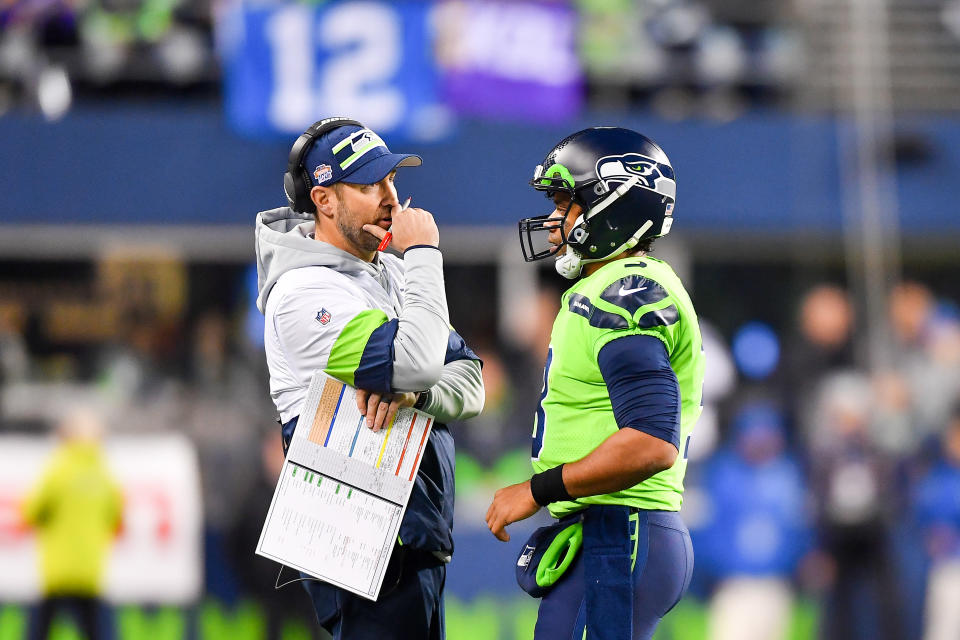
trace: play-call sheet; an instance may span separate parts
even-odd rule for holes
[[[256,553],[372,600],[377,599],[434,417],[409,408],[400,409],[391,423],[376,433],[367,427],[356,405],[356,390],[318,371],[313,378],[257,546]]]

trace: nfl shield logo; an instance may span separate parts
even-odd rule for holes
[[[321,310],[317,312],[317,315],[315,319],[323,325],[325,325],[329,323],[332,317],[330,313],[324,307]]]

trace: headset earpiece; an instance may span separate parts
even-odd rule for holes
[[[316,208],[310,196],[313,185],[308,171],[303,165],[304,157],[316,139],[333,130],[345,126],[364,126],[358,121],[343,117],[331,117],[319,121],[310,126],[294,143],[288,157],[288,166],[283,179],[284,190],[290,206],[296,211],[306,213],[316,213]]]

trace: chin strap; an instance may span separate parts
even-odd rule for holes
[[[645,224],[630,238],[605,257],[593,259],[583,259],[568,243],[565,247],[565,253],[555,261],[555,269],[559,274],[567,279],[574,279],[578,278],[585,264],[609,260],[634,247],[642,236],[654,223],[648,219]]]
[[[635,246],[641,236],[653,225],[652,221],[648,220],[631,238],[602,258],[590,259],[585,259],[578,255],[568,243],[566,247],[566,252],[555,261],[555,270],[566,279],[575,279],[579,277],[584,264],[607,260]],[[585,217],[582,213],[572,227],[571,234],[587,220],[593,217],[611,205],[633,187],[640,182],[640,176],[634,176],[621,185],[587,212]]]
[[[578,278],[581,272],[584,261],[581,258],[569,245],[566,245],[564,254],[555,260],[555,271],[565,278],[572,280]]]

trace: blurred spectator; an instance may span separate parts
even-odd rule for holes
[[[901,374],[911,396],[910,402],[912,410],[916,408],[918,398],[914,397],[916,392],[923,393],[922,384],[918,384],[917,377],[923,378],[926,383],[930,363],[926,347],[935,304],[934,297],[926,286],[913,282],[904,282],[894,287],[890,292],[888,304],[889,321],[893,340],[893,361]],[[942,415],[940,420],[945,420],[946,416]]]
[[[64,609],[71,610],[77,615],[77,621],[88,640],[109,638],[109,628],[101,622],[101,605],[102,581],[111,542],[121,523],[123,502],[120,488],[109,471],[100,443],[102,428],[99,419],[91,413],[78,411],[67,416],[58,429],[61,443],[39,483],[30,494],[23,506],[24,520],[38,532],[44,597],[30,627],[29,640],[46,640],[55,614]]]
[[[120,403],[139,403],[161,399],[171,393],[176,384],[170,371],[173,352],[172,343],[179,343],[178,327],[160,322],[145,309],[137,310],[130,309],[123,311],[116,338],[100,350],[96,369],[98,382],[102,388]],[[136,428],[143,428],[138,425],[127,425]]]
[[[942,441],[942,456],[938,463],[923,477],[918,481],[914,495],[914,511],[923,533],[924,546],[932,564],[928,581],[924,640],[954,640],[960,637],[960,532],[960,405],[956,405]]]
[[[29,372],[30,358],[23,335],[24,311],[20,305],[11,304],[7,305],[0,305],[0,383],[8,384],[12,382],[18,382],[27,378]]]
[[[485,394],[484,411],[478,416],[471,419],[468,424],[454,423],[451,427],[459,447],[463,446],[463,452],[468,452],[482,464],[489,467],[506,451],[518,448],[529,450],[533,414],[519,416],[515,414],[515,387],[509,379],[506,364],[498,351],[491,349],[478,349],[477,353],[484,363],[482,373]]]
[[[238,577],[241,595],[253,599],[263,607],[267,622],[267,634],[265,640],[280,640],[292,634],[301,638],[330,637],[318,623],[308,595],[297,584],[276,590],[281,565],[255,554],[260,535],[284,461],[283,449],[279,424],[264,433],[260,445],[261,465],[253,486],[240,502],[241,514],[230,540],[230,555]],[[296,572],[288,570],[284,574],[284,581],[299,577]]]
[[[954,314],[936,306],[936,301],[928,288],[921,284],[908,282],[896,286],[891,292],[889,306],[889,321],[893,330],[896,370],[879,373],[875,382],[878,401],[874,429],[876,442],[892,454],[903,457],[914,454],[921,445],[938,441],[944,427],[948,422],[951,408],[960,397],[960,324]]]
[[[910,386],[916,426],[920,431],[920,436],[933,436],[938,439],[945,425],[950,422],[951,410],[960,398],[960,323],[953,315],[942,312],[932,314],[926,326],[923,357],[912,370],[906,372]]]
[[[853,362],[851,339],[855,319],[852,305],[846,291],[836,285],[822,284],[810,290],[801,300],[798,321],[798,334],[785,342],[786,350],[783,369],[785,388],[783,397],[789,399],[791,412],[801,424],[809,421],[807,414],[817,387],[822,377],[832,370],[849,367]]]
[[[183,388],[176,396],[178,426],[196,445],[201,464],[204,511],[204,554],[207,591],[231,604],[237,596],[235,569],[223,548],[234,527],[244,525],[241,513],[246,492],[257,479],[248,470],[257,467],[259,435],[264,425],[275,426],[272,407],[268,406],[252,367],[244,361],[234,345],[236,341],[233,328],[222,313],[211,311],[200,316],[193,328],[188,370]]]
[[[870,428],[872,433],[871,437],[879,448],[893,458],[910,455],[918,449],[921,440],[915,432],[912,407],[912,396],[910,386],[901,371],[881,371],[873,376],[872,384],[875,401]]]
[[[832,559],[833,579],[827,598],[822,635],[827,640],[872,637],[901,639],[899,611],[901,607],[893,565],[888,526],[899,505],[893,477],[893,463],[871,438],[870,423],[874,398],[869,380],[859,373],[845,372],[831,375],[823,379],[813,407],[813,421],[806,426],[811,442],[812,483],[818,507],[818,522],[822,545]]]
[[[905,357],[921,357],[925,333],[934,308],[934,299],[928,288],[921,284],[913,282],[906,282],[898,285],[892,289],[889,299],[889,311],[891,326],[901,359]]]
[[[807,503],[807,487],[798,463],[786,447],[783,417],[778,409],[764,402],[746,406],[735,418],[731,442],[706,463],[703,478],[707,517],[705,524],[695,535],[698,567],[718,583],[710,603],[709,627],[711,640],[773,640],[786,637],[794,597],[791,579],[812,541],[812,529]]]
[[[801,304],[801,332],[805,342],[814,348],[817,353],[813,356],[820,366],[836,367],[850,362],[849,342],[854,320],[852,305],[846,292],[839,287],[831,285],[820,285],[809,292],[804,298]]]

